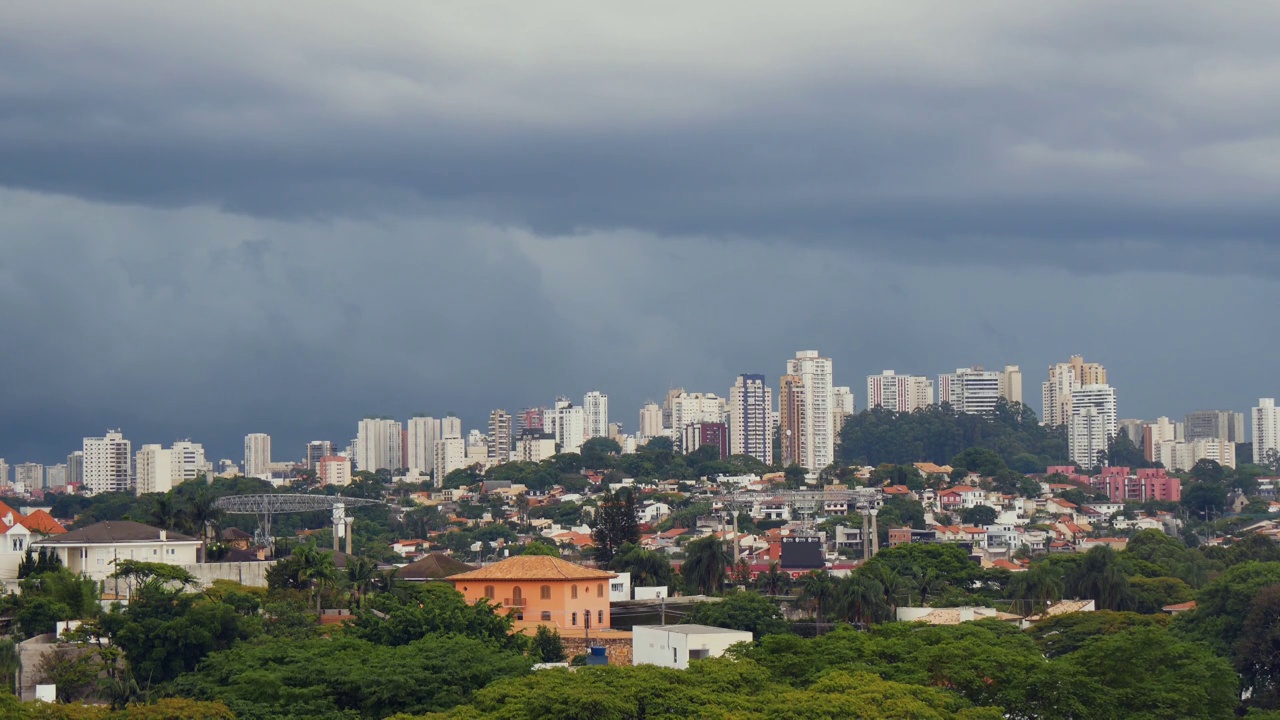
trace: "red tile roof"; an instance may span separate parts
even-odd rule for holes
[[[45,535],[65,534],[67,530],[45,511],[41,509],[37,509],[20,521],[29,531]]]

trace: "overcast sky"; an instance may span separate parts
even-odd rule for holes
[[[865,375],[887,369],[933,375],[962,366],[1021,364],[1028,401],[1036,410],[1047,365],[1078,353],[1107,365],[1122,417],[1150,418],[1217,406],[1247,411],[1257,397],[1280,394],[1276,368],[1280,259],[1280,50],[1274,41],[1280,6],[1249,2],[828,2],[824,3],[652,2],[631,8],[595,2],[170,3],[11,3],[0,27],[0,458],[55,463],[88,435],[119,426],[136,444],[194,438],[215,458],[241,458],[245,432],[270,432],[277,460],[299,457],[307,439],[350,440],[361,415],[458,414],[473,428],[496,406],[512,410],[595,389],[609,393],[611,417],[635,431],[639,405],[675,386],[723,394],[741,371],[777,377],[797,349],[820,349],[865,406]]]

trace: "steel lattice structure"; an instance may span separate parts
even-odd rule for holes
[[[344,517],[346,508],[360,506],[383,504],[377,500],[336,496],[277,493],[273,494],[239,495],[220,497],[215,502],[215,507],[229,514],[249,514],[256,515],[260,522],[258,542],[268,543],[272,542],[271,527],[272,515],[307,512],[331,511],[336,525]]]

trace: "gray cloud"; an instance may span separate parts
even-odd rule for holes
[[[0,387],[0,454],[46,454],[108,424],[136,428],[140,440],[194,435],[228,451],[249,430],[344,439],[360,414],[458,410],[474,425],[491,406],[515,407],[597,387],[614,394],[614,416],[634,425],[634,405],[676,383],[724,393],[735,372],[776,372],[798,347],[823,348],[861,399],[861,376],[887,367],[932,373],[971,363],[1023,363],[1031,397],[1044,364],[1076,351],[1099,357],[1122,379],[1122,413],[1157,415],[1271,394],[1264,369],[1280,255],[1275,249],[1280,60],[1269,32],[1280,11],[1256,4],[1144,3],[808,3],[791,9],[726,2],[656,5],[626,15],[587,3],[383,3],[356,12],[342,4],[220,5],[217,9],[133,0],[104,7],[87,2],[10,8],[0,33],[0,221],[0,333],[8,378]],[[1232,374],[1190,380],[1227,361],[1213,348],[1232,342]]]

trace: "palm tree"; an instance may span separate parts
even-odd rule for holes
[[[297,581],[300,586],[308,588],[314,593],[317,613],[320,609],[321,593],[324,588],[330,586],[337,579],[337,570],[332,553],[317,550],[314,544],[299,545],[293,552],[292,559],[296,565]]]
[[[527,524],[529,521],[529,513],[531,505],[528,496],[524,493],[520,493],[516,499],[516,509],[520,524]]]
[[[691,542],[686,548],[686,558],[681,570],[688,587],[695,588],[702,594],[714,594],[723,587],[728,570],[732,563],[732,558],[720,540],[713,535]]]
[[[800,602],[814,612],[819,628],[831,606],[836,584],[834,577],[827,570],[813,570],[801,580],[801,588],[799,596]]]
[[[1065,591],[1075,597],[1094,599],[1098,610],[1122,610],[1132,605],[1132,593],[1128,579],[1115,552],[1109,546],[1097,546],[1088,551],[1065,580]]]
[[[145,510],[148,523],[166,530],[175,530],[180,518],[180,513],[171,494],[165,494],[157,494],[149,499]]]
[[[891,609],[896,610],[899,596],[905,594],[909,604],[910,600],[909,588],[902,577],[887,566],[882,564],[873,564],[861,570],[868,578],[877,582],[881,587],[886,605]]]
[[[780,570],[779,562],[773,562],[766,571],[757,575],[757,587],[766,595],[778,595],[783,594],[789,590],[792,582],[790,575]]]
[[[207,543],[211,534],[221,525],[225,513],[214,505],[217,499],[207,488],[203,488],[193,496],[188,507],[183,515],[189,530],[193,535],[197,535],[201,541],[201,558],[203,562],[207,556]]]
[[[1008,582],[1007,593],[1008,597],[1013,600],[1012,610],[1025,616],[1033,614],[1037,608],[1045,608],[1049,603],[1062,598],[1064,585],[1059,573],[1045,563],[1037,563],[1027,570],[1014,573]]]
[[[941,592],[945,585],[945,581],[934,567],[922,568],[917,566],[910,569],[910,582],[919,596],[921,606],[926,606],[929,597]]]
[[[861,573],[855,573],[841,580],[835,592],[835,602],[840,616],[846,620],[862,627],[889,619],[892,614],[890,606],[885,602],[885,589],[877,580]]]
[[[363,601],[371,586],[377,573],[377,564],[368,557],[359,556],[354,558],[350,558],[345,569],[346,580],[351,586],[356,596],[356,602],[357,606],[363,605]]]

